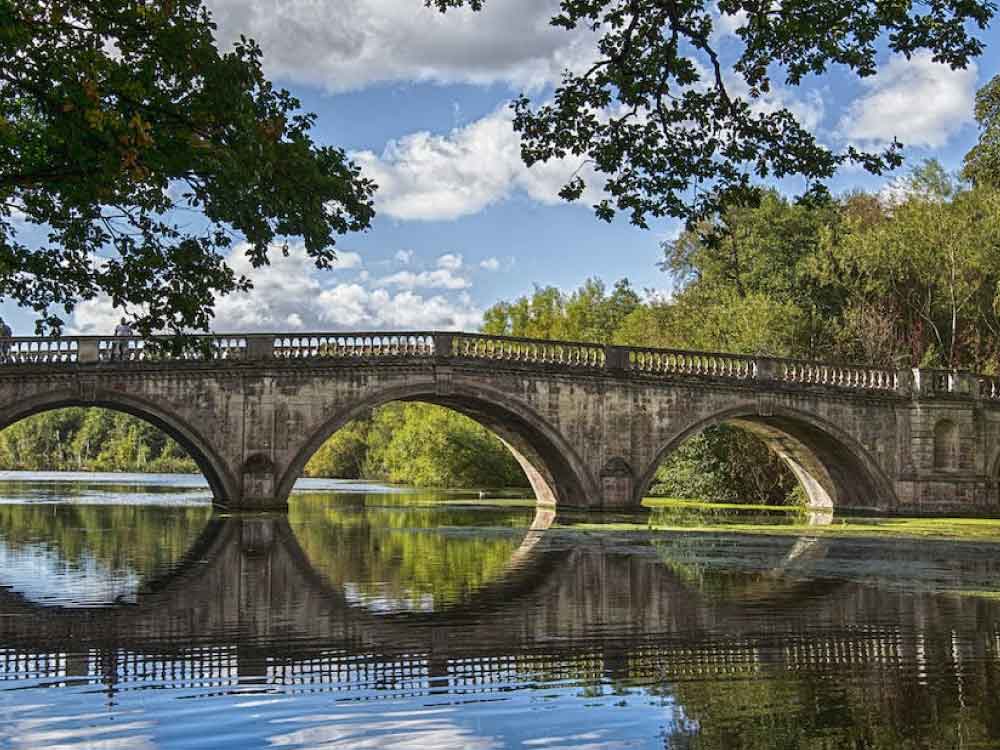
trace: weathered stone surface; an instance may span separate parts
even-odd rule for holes
[[[637,508],[662,460],[682,442],[712,424],[729,423],[755,432],[787,462],[806,488],[813,506],[913,513],[1000,513],[996,479],[1000,468],[1000,399],[980,395],[995,385],[966,375],[920,371],[895,373],[752,358],[493,339],[459,334],[435,337],[437,349],[400,348],[332,356],[319,349],[300,359],[273,357],[278,344],[249,340],[242,358],[230,360],[21,362],[0,368],[0,427],[46,409],[87,404],[121,410],[149,420],[180,441],[207,476],[219,505],[235,509],[282,508],[309,458],[337,429],[379,405],[396,400],[424,401],[452,408],[486,425],[505,441],[526,470],[540,502],[588,509]]]

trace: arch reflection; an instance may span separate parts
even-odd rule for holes
[[[907,740],[904,716],[935,715],[943,734],[960,726],[989,735],[999,705],[996,692],[988,690],[1000,677],[1000,603],[908,591],[873,582],[882,574],[861,542],[829,540],[689,534],[589,535],[548,528],[545,517],[525,531],[508,567],[441,608],[384,610],[354,600],[311,560],[299,530],[284,517],[215,517],[210,519],[186,556],[164,576],[148,579],[132,604],[92,608],[50,608],[10,591],[0,592],[0,669],[65,681],[70,677],[125,693],[143,687],[197,689],[214,696],[248,684],[291,695],[321,691],[359,705],[406,700],[422,706],[444,694],[509,700],[512,690],[564,690],[594,702],[663,699],[674,712],[663,730],[674,747],[697,738],[697,747],[780,747],[792,730],[821,734],[835,746],[858,740],[864,748],[900,747]],[[954,588],[979,586],[1000,574],[1000,564],[981,550],[924,542],[894,549],[895,563],[926,567],[928,580]],[[917,667],[937,676],[931,685],[913,684]],[[370,568],[337,568],[349,579]],[[777,701],[792,708],[775,714]],[[811,588],[791,585],[809,579]]]

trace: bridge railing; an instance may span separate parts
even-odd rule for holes
[[[413,332],[396,334],[381,332],[364,332],[337,334],[282,334],[253,337],[258,344],[265,347],[270,339],[271,357],[278,359],[331,359],[385,357],[421,357],[432,356],[436,353],[435,334],[431,332]]]
[[[755,358],[751,356],[720,353],[711,353],[649,348],[622,347],[622,362],[626,371],[652,375],[669,375],[702,376],[745,380],[754,378],[756,373]]]
[[[607,346],[577,342],[549,341],[525,338],[456,333],[438,335],[442,340],[441,351],[453,357],[464,359],[565,366],[598,369],[605,367]]]
[[[898,372],[894,370],[856,366],[833,365],[802,360],[784,359],[759,360],[758,370],[770,368],[773,373],[776,369],[776,379],[783,382],[806,385],[817,385],[869,391],[895,391],[898,387]],[[760,361],[767,363],[761,367]]]
[[[0,340],[0,366],[183,361],[189,362],[294,360],[303,361],[387,359],[428,359],[567,368],[649,378],[702,378],[746,382],[765,382],[824,387],[878,393],[898,393],[1000,401],[1000,377],[976,375],[960,371],[924,369],[903,370],[826,364],[819,362],[714,352],[700,352],[644,347],[623,347],[581,342],[544,340],[473,333],[417,331],[396,333],[384,332],[221,334],[191,336],[182,352],[173,352],[166,337],[67,336],[63,337],[16,337]]]

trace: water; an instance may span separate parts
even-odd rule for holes
[[[474,493],[439,495],[359,484],[310,482],[295,496],[288,516],[221,517],[211,514],[204,485],[189,478],[83,475],[70,484],[60,475],[40,479],[2,477],[0,513],[0,747],[21,748],[824,748],[1000,748],[1000,599],[990,598],[1000,582],[1000,547],[991,544],[573,528],[525,503],[480,501]]]

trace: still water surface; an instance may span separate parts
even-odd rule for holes
[[[226,517],[212,514],[206,488],[195,478],[109,475],[0,475],[0,748],[249,748],[1000,748],[1000,598],[1000,545],[964,542],[849,539],[572,528],[572,520],[537,514],[530,503],[482,501],[472,495],[412,493],[374,485],[303,481],[286,516]]]

